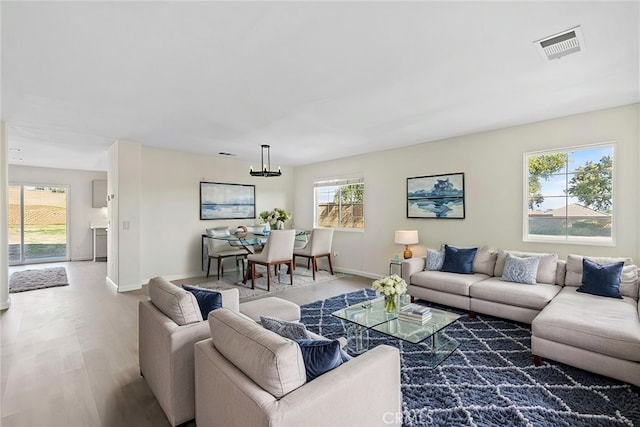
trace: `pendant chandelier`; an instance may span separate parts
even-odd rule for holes
[[[281,176],[281,171],[279,166],[277,171],[272,171],[270,164],[270,145],[262,144],[261,147],[261,163],[262,167],[261,170],[254,171],[251,165],[250,168],[250,175],[260,177],[274,177]],[[266,154],[267,161],[265,164],[265,150]]]

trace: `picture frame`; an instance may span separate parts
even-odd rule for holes
[[[464,172],[414,177],[407,178],[407,218],[465,219],[465,205]]]
[[[200,184],[200,220],[239,219],[256,219],[255,198],[255,185],[211,182],[206,182],[202,181]]]

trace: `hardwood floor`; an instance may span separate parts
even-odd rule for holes
[[[119,426],[169,426],[167,420],[143,378],[139,375],[138,358],[138,301],[148,299],[147,289],[118,294],[114,288],[105,283],[106,263],[71,262],[10,268],[10,273],[21,269],[60,266],[66,267],[70,285],[66,286],[11,294],[11,308],[0,315],[2,336],[0,345],[1,371],[1,414],[0,423],[3,427],[24,426]],[[302,304],[370,286],[371,279],[348,276],[343,278],[278,293],[277,296]]]

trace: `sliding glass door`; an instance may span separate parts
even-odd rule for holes
[[[68,192],[66,186],[57,186],[9,185],[9,219],[8,223],[9,235],[9,264],[16,264],[68,260],[67,229],[67,196]]]

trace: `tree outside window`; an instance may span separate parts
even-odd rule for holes
[[[557,241],[562,240],[574,243],[595,243],[604,244],[613,242],[613,220],[614,216],[613,195],[613,163],[614,145],[608,144],[549,152],[529,153],[525,155],[525,174],[528,184],[528,194],[526,198],[526,208],[527,216],[524,222],[524,232],[525,240],[534,241]]]
[[[356,179],[354,180],[336,180],[315,182],[315,227],[321,227],[352,229],[364,229],[364,183],[362,179]]]

